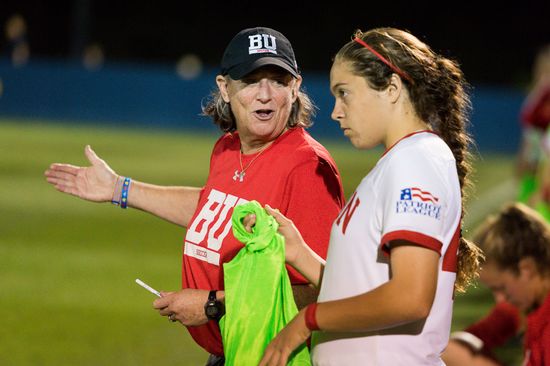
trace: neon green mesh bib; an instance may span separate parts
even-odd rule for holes
[[[277,232],[278,224],[255,200],[251,202],[235,207],[232,217],[233,234],[237,239],[245,244],[233,260],[223,265],[224,277],[226,314],[220,321],[220,326],[226,362],[226,366],[239,366],[258,365],[266,347],[277,334],[298,312],[293,296],[291,285],[285,266],[284,238]],[[292,354],[287,365],[300,366],[310,366],[309,350],[303,345]],[[251,213],[256,215],[256,223],[252,233],[248,233],[244,228],[242,221],[246,215]]]

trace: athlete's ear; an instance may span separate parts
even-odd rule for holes
[[[216,82],[223,100],[227,103],[231,102],[230,101],[228,90],[228,83],[229,83],[227,79],[229,77],[225,77],[221,75],[217,75],[216,78]]]
[[[389,84],[386,89],[385,91],[391,103],[396,103],[401,95],[403,90],[403,84],[401,78],[395,73],[391,76]]]
[[[535,277],[539,275],[539,271],[537,265],[535,261],[532,257],[525,257],[520,260],[518,264],[518,268],[519,270],[520,276],[524,276],[526,279],[530,279]]]

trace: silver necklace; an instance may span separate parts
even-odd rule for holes
[[[241,170],[235,170],[235,172],[233,178],[234,181],[243,182],[245,176],[245,172],[252,164],[265,150],[270,144],[268,144],[262,148],[257,154],[246,166],[247,167],[243,167],[242,160],[242,151],[243,150],[239,149],[239,158],[240,166]]]

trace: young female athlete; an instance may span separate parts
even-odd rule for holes
[[[312,360],[317,365],[443,365],[440,356],[448,342],[454,290],[463,290],[477,273],[480,251],[461,236],[462,201],[469,171],[467,147],[470,140],[465,130],[469,102],[462,73],[456,63],[437,54],[410,33],[392,28],[380,28],[365,32],[357,31],[353,40],[344,45],[335,57],[330,76],[330,88],[336,99],[332,117],[357,149],[368,149],[383,143],[386,150],[376,165],[362,181],[333,224],[326,264],[308,247],[291,221],[277,211],[267,208],[280,224],[280,231],[286,238],[286,260],[321,290],[318,301],[302,310],[268,346],[260,365],[285,365],[289,354],[312,334]]]

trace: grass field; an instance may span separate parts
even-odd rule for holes
[[[180,286],[182,229],[136,210],[122,210],[109,204],[93,204],[57,192],[43,179],[43,171],[53,162],[68,162],[78,165],[87,164],[82,150],[87,143],[118,172],[136,179],[163,185],[202,185],[207,175],[210,150],[217,136],[178,131],[161,131],[84,126],[34,121],[0,120],[0,341],[0,365],[203,365],[207,355],[191,339],[184,327],[170,323],[151,309],[154,296],[134,284],[134,279],[139,277],[157,289],[166,290],[176,289]],[[505,201],[514,197],[511,157],[487,155],[476,159],[476,191],[469,202],[470,212],[466,222],[470,228]],[[348,197],[379,156],[379,152],[357,152],[347,144],[323,141],[339,164]],[[491,299],[486,290],[478,288],[456,299],[454,328],[460,328],[476,318],[490,307]]]

